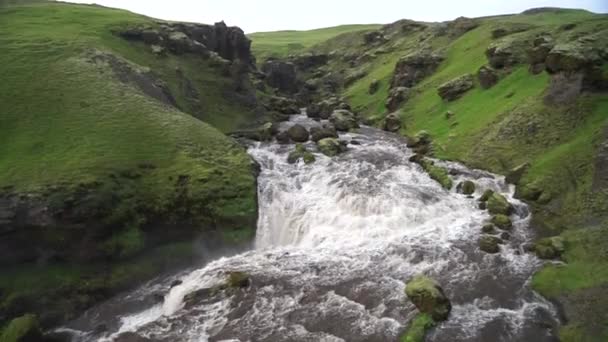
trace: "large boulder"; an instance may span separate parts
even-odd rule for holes
[[[452,38],[456,38],[471,30],[472,30],[479,26],[479,24],[477,20],[461,16],[452,21],[448,23],[447,28],[448,33]]]
[[[440,85],[437,91],[439,96],[443,99],[448,101],[452,101],[457,99],[463,95],[464,93],[473,88],[474,84],[472,75],[466,74]]]
[[[312,127],[310,130],[311,140],[315,142],[317,142],[323,139],[328,138],[338,138],[338,135],[336,129],[332,125],[328,124],[325,124],[321,127]]]
[[[394,112],[387,115],[384,120],[383,128],[385,131],[392,132],[397,132],[401,129],[402,125],[402,123],[401,118],[397,112]]]
[[[296,124],[292,126],[287,130],[289,136],[292,141],[297,142],[305,142],[309,140],[309,133],[305,127],[299,124]]]
[[[284,114],[299,114],[300,110],[297,105],[297,102],[293,99],[277,96],[272,96],[267,100],[266,108],[271,111],[275,111]]]
[[[287,158],[288,163],[293,164],[297,162],[301,159],[307,164],[313,163],[316,159],[314,155],[310,152],[301,144],[296,144],[295,150],[291,152],[288,156],[288,160]]]
[[[293,63],[274,60],[267,60],[262,67],[262,71],[266,76],[266,81],[268,85],[279,90],[279,91],[287,93],[296,93],[298,86],[298,80],[295,66]]]
[[[451,304],[440,285],[434,280],[428,277],[421,275],[415,277],[407,283],[405,292],[407,296],[420,312],[428,314],[437,322],[446,320],[448,317],[451,310]]]
[[[385,104],[387,109],[392,112],[398,109],[400,105],[407,101],[410,95],[410,88],[404,87],[396,87],[389,90],[389,95],[387,99]]]
[[[490,88],[495,85],[498,81],[499,77],[498,78],[498,73],[492,68],[488,66],[482,66],[478,71],[477,75],[480,85],[483,89],[487,89]]]
[[[489,212],[494,215],[498,215],[500,214],[508,216],[512,213],[514,209],[512,205],[509,203],[505,197],[498,193],[493,193],[487,201],[487,207]]]
[[[338,131],[348,131],[352,129],[359,128],[359,125],[356,117],[354,113],[344,109],[334,110],[329,119],[334,125]]]
[[[403,57],[397,62],[391,84],[391,88],[400,87],[412,87],[426,77],[433,73],[444,59],[441,55],[424,50],[409,54]]]
[[[328,157],[332,157],[337,155],[346,151],[346,142],[339,140],[335,138],[324,138],[317,142],[319,151]]]
[[[534,246],[534,250],[537,256],[542,259],[552,259],[557,258],[561,256],[565,250],[564,242],[563,238],[557,236],[539,240]]]
[[[472,195],[475,191],[476,186],[474,182],[469,180],[467,180],[458,184],[456,190],[458,190],[456,191],[465,195]]]
[[[527,41],[519,39],[512,39],[508,37],[506,38],[491,44],[486,51],[486,56],[488,59],[489,63],[493,68],[500,69],[513,66],[523,62],[526,60],[525,47]]]
[[[500,250],[499,244],[503,241],[499,238],[494,236],[488,235],[484,235],[480,237],[479,242],[479,249],[487,253],[493,254],[498,253]]]
[[[307,109],[307,116],[312,118],[319,119],[328,119],[335,110],[340,109],[350,110],[350,106],[341,99],[336,97],[332,97],[319,102],[309,105]]]
[[[539,65],[545,66],[544,65],[547,57],[554,46],[554,42],[550,37],[546,36],[539,36],[534,39],[532,47],[527,50],[528,61],[532,66]]]
[[[597,63],[601,63],[601,58],[598,52],[588,45],[578,42],[572,42],[565,44],[558,44],[554,46],[548,54],[545,61],[547,71],[551,73],[564,72],[572,72],[579,71],[590,68]]]
[[[38,320],[35,315],[28,314],[17,318],[13,319],[5,329],[0,337],[0,341],[5,342],[38,342],[43,341],[43,337]]]

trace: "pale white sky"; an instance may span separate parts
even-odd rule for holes
[[[461,16],[475,17],[499,14],[518,13],[528,8],[549,6],[553,7],[582,8],[601,13],[608,13],[608,0],[413,0],[301,0],[297,1],[279,0],[107,0],[68,0],[79,3],[95,3],[106,6],[126,9],[160,19],[206,23],[210,24],[223,20],[229,25],[240,26],[246,33],[265,31],[288,30],[300,30],[334,26],[344,24],[389,23],[400,19],[411,19],[423,21],[445,21]]]

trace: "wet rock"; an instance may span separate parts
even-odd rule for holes
[[[511,236],[508,232],[504,232],[500,234],[500,238],[504,241],[506,240],[510,240]]]
[[[392,88],[389,92],[389,96],[386,101],[385,105],[388,110],[392,112],[398,109],[400,105],[407,101],[410,95],[410,88],[404,87],[398,87]]]
[[[380,81],[376,79],[375,79],[370,83],[368,93],[371,95],[375,94],[378,90],[380,86]]]
[[[391,84],[391,88],[400,87],[406,87],[410,88],[435,71],[444,58],[440,55],[424,50],[412,53],[403,57],[397,62]]]
[[[359,125],[355,114],[345,109],[334,110],[329,119],[334,125],[338,131],[348,131],[352,129],[359,128]]]
[[[517,166],[510,170],[504,180],[508,183],[517,185],[520,181],[523,176],[531,166],[530,163],[527,163],[527,162]]]
[[[498,74],[495,70],[488,66],[482,66],[478,71],[477,75],[480,85],[483,89],[488,89],[495,85],[498,81],[499,77],[498,78]]]
[[[524,47],[526,43],[524,40],[506,38],[490,45],[486,51],[486,56],[488,59],[489,63],[493,68],[500,69],[513,66],[522,62],[525,61],[526,56]]]
[[[512,227],[512,222],[508,216],[500,214],[494,216],[491,221],[493,225],[497,227],[502,230],[511,230],[513,226]]]
[[[311,140],[315,142],[317,142],[325,138],[338,138],[338,135],[336,130],[334,126],[327,124],[325,124],[321,127],[312,127],[310,130]]]
[[[280,144],[287,144],[291,142],[289,135],[287,131],[281,131],[283,132],[279,132],[276,136],[277,142]]]
[[[320,140],[317,144],[320,152],[329,157],[335,156],[346,151],[346,143],[342,141],[335,138],[325,138]]]
[[[450,101],[456,100],[469,90],[473,88],[474,85],[473,78],[470,74],[467,74],[454,79],[447,82],[439,86],[437,92],[440,97],[445,100]]]
[[[305,142],[309,140],[309,133],[304,126],[303,126],[299,124],[295,124],[288,129],[287,132],[291,140],[295,142]]]
[[[511,204],[507,201],[505,197],[498,193],[494,193],[488,198],[487,204],[488,210],[491,214],[496,215],[500,214],[508,216],[513,212],[513,208]]]
[[[478,201],[483,202],[487,202],[494,193],[494,191],[490,189],[486,189],[488,190],[485,190],[481,197],[478,200]]]
[[[113,342],[151,342],[153,341],[149,339],[141,336],[133,332],[126,332],[121,334],[113,340],[115,341]]]
[[[456,190],[460,193],[466,195],[472,195],[475,191],[475,187],[476,189],[475,183],[469,180],[467,180],[458,184]]]
[[[344,109],[349,110],[350,106],[346,103],[340,99],[336,97],[332,97],[315,104],[310,105],[307,110],[307,115],[312,118],[319,119],[328,119],[335,110],[340,109]]]
[[[273,96],[269,98],[267,105],[266,103],[266,108],[269,110],[278,112],[282,114],[296,114],[300,112],[300,110],[297,105],[297,102],[293,99],[277,96]]]
[[[244,288],[249,287],[249,286],[251,282],[251,278],[247,273],[236,271],[232,271],[234,272],[229,272],[227,282],[227,286],[231,288]]]
[[[317,160],[316,159],[312,153],[306,150],[306,149],[303,145],[299,144],[297,144],[295,150],[293,151],[288,155],[288,160],[287,158],[288,163],[292,164],[296,163],[301,159],[306,163],[304,164],[309,164],[314,162]]]
[[[539,258],[544,259],[552,259],[557,258],[561,256],[565,250],[564,241],[562,237],[557,236],[539,240],[534,246],[534,251]]]
[[[479,249],[487,253],[494,254],[499,252],[500,250],[499,244],[503,241],[499,238],[494,236],[488,235],[484,235],[480,237],[479,242]]]
[[[170,285],[170,288],[174,288],[175,287],[183,284],[183,281],[181,280],[177,280],[173,281]]]
[[[478,204],[478,208],[481,210],[486,210],[487,208],[487,203],[485,202],[479,202]]]
[[[482,227],[482,232],[488,234],[495,234],[496,232],[495,228],[493,224],[487,224]]]
[[[298,86],[298,82],[295,65],[291,63],[275,60],[269,60],[262,65],[262,71],[266,76],[266,81],[268,85],[279,90],[279,91],[287,93],[296,93]]]
[[[401,129],[402,125],[402,122],[399,113],[394,112],[387,115],[384,120],[383,128],[385,131],[392,132],[397,132]]]
[[[428,277],[421,275],[415,277],[407,283],[405,292],[407,296],[420,312],[429,314],[437,322],[446,320],[448,317],[451,310],[451,304],[440,285],[434,280]]]
[[[0,338],[1,341],[6,342],[34,342],[43,341],[43,337],[39,322],[35,315],[27,314],[26,315],[13,319],[4,330]]]
[[[427,131],[421,130],[413,138],[409,138],[408,141],[407,146],[413,149],[415,153],[423,155],[432,154],[432,139],[430,135]]]

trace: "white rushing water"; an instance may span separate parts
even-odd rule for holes
[[[530,238],[528,208],[512,197],[513,189],[505,184],[503,178],[482,171],[470,170],[456,163],[439,162],[453,171],[454,185],[467,178],[478,184],[474,198],[443,189],[416,165],[407,161],[412,154],[399,136],[363,127],[359,133],[343,134],[341,138],[352,142],[345,154],[331,159],[315,152],[317,161],[311,165],[287,163],[287,155],[294,146],[265,143],[254,145],[249,151],[262,167],[259,183],[259,218],[255,249],[232,257],[219,259],[182,277],[182,284],[173,288],[161,303],[121,318],[118,331],[104,335],[82,334],[81,340],[111,341],[121,333],[131,331],[155,341],[395,341],[417,312],[404,293],[405,283],[415,275],[422,273],[437,279],[452,302],[453,308],[449,320],[439,325],[428,337],[428,341],[552,341],[550,328],[555,322],[552,306],[536,296],[528,287],[529,278],[541,263],[532,255],[521,252],[520,245]],[[498,254],[487,254],[477,249],[482,227],[490,218],[487,212],[478,208],[477,198],[487,189],[501,192],[517,207],[517,213],[512,216],[514,227]],[[252,277],[250,287],[234,291],[210,291],[196,299],[184,300],[186,296],[224,283],[228,272],[244,271]],[[296,116],[291,120],[310,126],[318,124],[302,116]]]

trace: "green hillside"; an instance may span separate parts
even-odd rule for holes
[[[608,336],[608,262],[606,256],[608,241],[602,237],[608,233],[608,187],[599,187],[597,178],[599,145],[608,139],[608,94],[606,90],[584,91],[577,97],[564,103],[551,103],[545,98],[556,81],[547,71],[534,74],[529,71],[525,47],[540,36],[551,36],[556,45],[578,48],[579,44],[592,44],[603,56],[603,65],[592,73],[599,79],[608,80],[608,16],[580,10],[550,9],[516,15],[460,20],[448,23],[419,23],[405,20],[377,29],[381,38],[376,41],[368,41],[363,32],[348,32],[318,43],[303,51],[319,54],[338,54],[317,75],[337,73],[356,81],[345,84],[341,93],[356,111],[373,124],[381,125],[388,111],[386,105],[396,65],[402,57],[430,50],[444,58],[435,70],[414,85],[397,111],[403,122],[401,134],[411,136],[424,129],[432,136],[435,156],[504,174],[524,162],[531,165],[519,184],[520,192],[534,189],[543,195],[530,202],[535,214],[533,226],[540,236],[563,234],[568,249],[562,258],[568,264],[548,266],[534,278],[534,286],[545,296],[560,303],[569,322],[560,332],[564,341],[604,341]],[[499,44],[522,57],[499,71],[498,84],[484,90],[475,76],[473,88],[454,101],[442,100],[437,91],[439,85],[466,74],[476,75],[481,66],[489,64],[486,50],[493,44]]]
[[[345,33],[373,30],[379,28],[381,25],[372,24],[367,25],[347,25],[304,31],[286,31],[264,32],[253,33],[248,36],[253,40],[252,51],[260,63],[269,57],[285,57],[291,54],[297,53],[327,40]]]
[[[242,147],[219,130],[234,130],[240,123],[253,121],[254,111],[223,95],[232,87],[233,79],[208,60],[192,54],[156,54],[142,43],[125,40],[115,32],[142,24],[154,28],[159,22],[126,11],[90,6],[55,3],[0,7],[0,104],[0,200],[4,201],[0,221],[20,216],[16,208],[41,208],[42,225],[24,226],[3,239],[2,250],[25,263],[8,266],[0,262],[0,326],[8,319],[29,312],[40,313],[43,325],[48,326],[73,318],[76,313],[120,290],[130,287],[176,262],[183,262],[194,252],[193,238],[204,232],[233,241],[250,239],[254,232],[257,212],[255,182],[251,160]],[[52,255],[53,262],[36,262],[36,252],[41,250]],[[193,110],[192,92],[196,94],[202,108],[197,115]],[[165,89],[175,98],[169,101]]]

